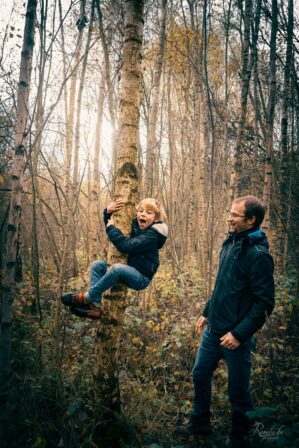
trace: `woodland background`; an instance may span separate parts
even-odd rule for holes
[[[276,266],[276,309],[258,337],[254,355],[253,394],[257,409],[255,415],[264,431],[252,434],[251,443],[257,447],[296,447],[299,443],[298,410],[298,386],[299,188],[299,146],[298,21],[294,0],[148,0],[140,10],[142,64],[138,104],[136,154],[137,192],[128,215],[131,219],[134,203],[147,195],[160,198],[168,214],[169,238],[161,257],[161,267],[151,286],[143,293],[129,291],[123,311],[118,376],[122,409],[114,422],[113,431],[103,431],[103,411],[101,396],[103,363],[97,323],[82,321],[61,308],[58,298],[63,290],[85,290],[88,284],[88,266],[93,259],[107,257],[107,242],[101,216],[105,206],[115,194],[122,143],[121,113],[126,112],[126,103],[122,99],[122,71],[128,63],[126,51],[125,4],[138,9],[143,2],[116,0],[29,0],[28,4],[17,0],[1,4],[0,91],[0,270],[3,287],[1,292],[0,397],[0,446],[37,448],[56,447],[226,447],[230,413],[226,388],[227,373],[222,363],[215,375],[213,406],[213,435],[208,439],[183,438],[174,429],[191,411],[193,393],[191,370],[198,343],[194,332],[195,324],[212,289],[217,267],[219,249],[227,230],[226,220],[232,198],[250,193],[264,199],[268,212],[263,226],[269,238]],[[26,58],[28,82],[20,82]],[[26,13],[32,24],[24,33]],[[20,122],[23,128],[20,144]]]

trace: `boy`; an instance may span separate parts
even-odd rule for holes
[[[126,202],[121,199],[113,200],[104,211],[104,220],[106,227],[106,231],[110,240],[119,251],[128,255],[127,264],[117,263],[108,268],[105,261],[96,261],[92,263],[90,275],[90,287],[87,293],[69,293],[62,296],[61,299],[64,305],[69,307],[74,314],[92,319],[99,319],[102,313],[101,304],[101,297],[102,293],[113,286],[120,280],[129,287],[136,290],[143,290],[148,286],[157,270],[159,266],[159,251],[166,242],[168,231],[167,225],[163,221],[166,217],[164,210],[159,201],[152,198],[146,198],[140,202],[137,208],[137,217],[133,219],[132,226],[132,232],[130,237],[125,236],[118,227],[114,226],[113,213],[121,209]]]

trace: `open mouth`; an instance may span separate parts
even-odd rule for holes
[[[146,220],[144,218],[140,218],[139,221],[140,224],[146,224]]]

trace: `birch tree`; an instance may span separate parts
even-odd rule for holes
[[[247,107],[248,95],[251,72],[249,61],[250,33],[250,26],[252,10],[252,0],[245,0],[244,27],[244,39],[242,53],[242,72],[241,107],[240,120],[238,126],[237,140],[234,152],[233,169],[232,167],[230,186],[230,196],[231,202],[236,197],[240,195],[240,177],[242,164],[241,163],[241,153],[244,135],[245,123],[246,123]]]
[[[161,11],[161,20],[159,40],[159,46],[158,55],[154,72],[153,87],[150,102],[150,106],[148,122],[147,142],[146,163],[145,188],[145,196],[153,196],[153,189],[155,165],[155,150],[157,145],[156,132],[158,114],[159,98],[160,87],[164,56],[166,39],[166,30],[167,8],[167,0],[162,0]]]
[[[99,87],[97,110],[96,132],[93,157],[92,184],[90,199],[91,203],[90,209],[91,223],[92,223],[91,230],[91,259],[94,260],[97,258],[98,250],[98,240],[99,229],[100,191],[100,178],[101,156],[101,138],[102,130],[103,108],[104,100],[105,96],[104,87],[104,78],[102,75]]]
[[[289,162],[290,160],[288,148],[289,144],[288,134],[290,93],[290,86],[291,76],[293,44],[293,30],[294,26],[293,11],[293,0],[288,0],[288,11],[287,34],[287,38],[286,57],[284,71],[284,79],[282,95],[281,137],[281,179],[280,186],[281,200],[278,226],[277,233],[277,245],[276,268],[277,272],[282,273],[284,262],[284,246],[286,238],[287,214],[288,209],[287,204],[289,193],[290,177]]]
[[[266,153],[266,157],[264,179],[263,200],[266,206],[266,213],[262,229],[269,230],[270,224],[270,197],[272,185],[273,161],[272,162],[273,150],[273,129],[276,95],[276,55],[277,21],[278,9],[277,4],[277,0],[272,0],[272,22],[270,46],[270,62],[269,85],[269,93],[267,109],[266,126],[266,139],[265,143]]]
[[[121,76],[120,95],[118,154],[115,184],[115,198],[122,198],[126,200],[126,206],[114,216],[116,224],[127,236],[130,232],[132,219],[138,195],[138,172],[137,168],[138,160],[137,153],[138,143],[139,112],[141,84],[141,53],[143,33],[143,1],[137,0],[127,0],[125,4],[125,15],[123,61]],[[116,415],[121,412],[121,408],[119,384],[119,356],[122,326],[126,304],[126,288],[118,284],[111,292],[108,303],[104,303],[104,313],[98,333],[96,373],[98,395],[103,406],[105,416],[104,420],[115,421]],[[111,246],[109,250],[108,263],[125,262],[124,256]]]
[[[37,4],[37,0],[28,0],[21,56],[20,72],[17,95],[15,147],[11,180],[11,191],[10,206],[7,224],[6,261],[6,268],[3,280],[3,290],[1,316],[0,353],[0,382],[2,391],[1,395],[5,394],[10,367],[11,345],[11,332],[13,316],[12,311],[12,304],[14,292],[17,246],[21,215],[22,207],[22,199],[24,176],[24,172],[26,164],[27,138],[29,131],[29,95],[35,32],[35,25]]]

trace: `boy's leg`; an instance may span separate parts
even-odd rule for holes
[[[116,264],[114,269],[119,272],[119,280],[123,282],[130,288],[138,291],[144,289],[148,286],[151,281],[152,280],[142,274],[136,269],[133,267],[123,264]]]
[[[62,295],[61,299],[64,305],[69,306],[83,306],[90,301],[88,293],[78,292],[80,293],[75,292],[69,293]],[[103,276],[107,270],[107,262],[100,260],[91,263],[90,268],[90,287],[94,286]]]
[[[90,268],[90,288],[94,286],[105,274],[107,271],[107,264],[105,261],[99,260],[91,263]]]
[[[115,285],[118,281],[122,281],[128,286],[133,289],[140,290],[144,289],[150,283],[150,279],[147,278],[134,268],[124,264],[116,263],[108,269],[106,273],[100,279],[95,285],[90,288],[88,293],[89,299],[94,303],[98,303],[100,297],[103,292]]]

